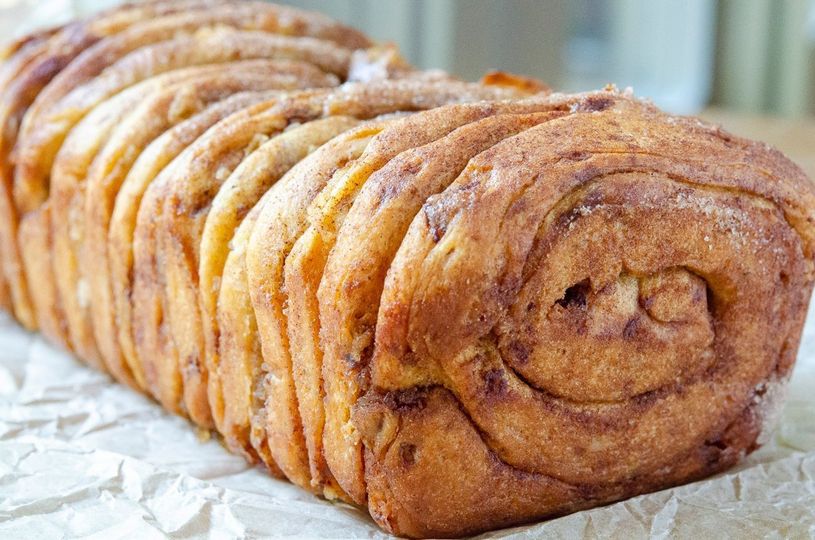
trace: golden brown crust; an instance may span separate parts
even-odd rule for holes
[[[496,517],[487,510],[455,524],[420,519],[441,503],[429,490],[408,501],[397,492],[381,493],[379,521],[406,535],[454,534],[537,517],[561,504],[595,504],[705,475],[725,467],[753,448],[763,419],[762,397],[787,378],[812,284],[812,262],[805,257],[807,232],[787,219],[795,210],[782,203],[779,194],[797,185],[804,199],[813,195],[802,174],[771,150],[734,139],[696,121],[666,116],[638,102],[600,93],[575,104],[574,114],[539,125],[477,156],[453,185],[427,202],[411,226],[391,266],[381,302],[371,369],[373,406],[359,405],[354,421],[372,447],[387,448],[402,435],[377,428],[376,414],[389,414],[397,425],[410,417],[417,386],[447,388],[456,399],[449,407],[460,410],[482,440],[479,445],[519,476],[505,492],[531,497],[539,487],[526,488],[521,480],[531,473],[579,487],[579,496],[548,493],[556,499],[535,509],[504,510]],[[401,467],[429,472],[435,457],[407,448]],[[399,469],[367,467],[368,483],[393,485]],[[643,350],[647,368],[627,362]],[[679,347],[683,349],[682,366],[668,361]],[[475,464],[461,476],[484,474],[484,466]],[[447,434],[425,434],[421,446]],[[586,382],[586,388],[570,384],[576,378]],[[420,520],[401,525],[402,516]],[[593,363],[578,361],[587,352]]]
[[[474,86],[435,72],[416,72],[390,47],[351,51],[368,40],[318,16],[260,3],[160,0],[114,9],[95,18],[22,39],[9,47],[0,68],[0,224],[3,261],[0,308],[10,304],[25,325],[37,320],[47,338],[159,399],[165,407],[221,434],[228,448],[317,494],[366,506],[382,528],[402,536],[456,536],[563,514],[721,472],[762,443],[792,369],[815,276],[815,188],[797,167],[767,145],[745,141],[692,118],[674,117],[615,89],[574,95],[552,94],[538,81],[497,71]]]
[[[195,324],[193,317],[198,316],[197,288],[183,285],[178,272],[172,274],[162,271],[172,260],[165,244],[181,239],[181,265],[189,261],[197,271],[199,243],[186,240],[203,226],[209,203],[217,188],[243,159],[250,147],[262,137],[277,133],[287,125],[287,119],[268,112],[278,100],[273,100],[239,111],[215,125],[181,154],[148,189],[139,209],[134,239],[134,260],[133,331],[135,336],[143,336],[137,343],[137,354],[143,364],[154,394],[170,410],[187,413],[183,377],[196,378],[202,382],[190,382],[190,387],[205,388],[206,380],[199,321]],[[172,297],[194,291],[192,302],[185,296],[186,304],[194,310],[193,314],[177,315],[174,323],[168,307],[168,294],[165,289],[172,286]],[[168,237],[165,232],[164,220],[171,220],[176,237]],[[171,337],[182,323],[195,326]],[[199,392],[190,397],[193,403],[201,399]],[[156,355],[159,350],[168,351],[163,355]]]
[[[57,188],[52,206],[55,224],[69,223],[77,225],[70,232],[60,226],[53,235],[56,245],[54,264],[61,270],[55,274],[63,306],[57,297],[48,303],[55,307],[39,315],[41,319],[52,315],[67,318],[70,342],[80,355],[96,366],[102,366],[91,331],[88,293],[78,279],[78,247],[83,243],[82,218],[83,193],[74,186],[84,178],[88,165],[112,126],[152,88],[172,83],[174,78],[188,77],[185,70],[173,68],[199,64],[209,64],[246,58],[303,58],[340,72],[346,69],[350,53],[325,42],[304,38],[292,38],[257,32],[217,30],[198,32],[188,38],[180,38],[141,48],[109,66],[100,76],[73,90],[51,109],[62,122],[48,122],[27,139],[22,140],[28,156],[34,156],[38,167],[48,169],[52,159],[48,154],[58,148],[50,176]],[[16,186],[28,185],[30,178],[23,158],[17,169]],[[148,81],[129,88],[94,109],[97,103],[118,91],[144,78]],[[312,76],[314,84],[332,85],[337,79]],[[34,275],[35,282],[54,278]],[[77,217],[73,219],[68,214],[72,204]],[[71,141],[83,148],[65,148]],[[51,327],[54,323],[41,321],[42,325]],[[212,66],[204,69],[215,71],[218,67]],[[26,204],[18,199],[17,203],[25,208]],[[69,235],[75,239],[73,250]],[[150,79],[156,73],[164,75]],[[82,118],[84,111],[91,113]]]
[[[217,20],[219,27],[200,27],[197,22],[192,32],[187,35],[142,46],[109,65],[97,75],[83,84],[75,80],[71,90],[55,100],[50,90],[60,87],[62,80],[54,82],[41,94],[24,119],[21,130],[14,184],[15,205],[24,213],[32,210],[48,196],[50,166],[66,134],[96,104],[123,89],[147,78],[182,67],[256,58],[273,58],[303,60],[316,65],[325,70],[342,76],[347,72],[351,51],[340,48],[331,43],[310,38],[295,38],[256,31],[237,30],[219,26],[228,22]]]
[[[226,259],[234,247],[232,240],[236,230],[243,218],[269,188],[283,175],[310,152],[321,146],[331,138],[354,126],[358,121],[349,117],[337,116],[305,123],[299,126],[294,126],[263,144],[247,156],[224,183],[213,200],[200,239],[200,259],[198,271],[198,293],[201,313],[204,345],[204,363],[208,377],[218,377],[219,355],[219,329],[216,318],[220,284]],[[222,393],[219,382],[207,382],[208,392],[207,406],[211,407],[216,427],[224,434]],[[228,443],[231,439],[225,435]]]
[[[419,103],[424,107],[440,99],[466,100],[505,92],[463,83],[439,83],[435,87],[408,81],[402,83],[384,83],[344,86],[335,92],[307,92],[282,101],[279,105],[248,110],[223,122],[187,151],[185,160],[175,165],[182,174],[152,187],[151,199],[162,204],[164,212],[158,221],[150,205],[141,209],[144,236],[136,241],[142,251],[136,250],[137,285],[134,308],[138,314],[136,331],[160,340],[170,333],[173,344],[155,345],[173,353],[163,357],[148,353],[151,349],[145,348],[142,357],[163,363],[154,373],[168,373],[180,368],[181,384],[177,375],[160,376],[159,380],[169,381],[162,398],[162,402],[176,402],[178,390],[184,393],[184,406],[177,408],[202,419],[209,409],[205,392],[207,375],[204,360],[203,324],[198,306],[198,270],[201,233],[211,202],[220,185],[259,138],[275,135],[291,123],[320,117],[328,111],[354,110],[358,116],[365,117]],[[279,444],[269,444],[273,455],[280,447],[277,463],[297,483],[309,484],[305,447],[295,454],[289,450],[292,430],[286,428]],[[177,357],[178,367],[172,368],[172,354]],[[286,382],[287,392],[293,397],[293,388]],[[294,421],[280,425],[297,426],[299,422]],[[297,416],[295,401],[290,414]]]
[[[172,71],[131,87],[96,107],[69,132],[56,157],[51,174],[51,192],[49,198],[54,227],[53,265],[59,296],[51,301],[55,306],[59,306],[68,323],[70,341],[78,355],[98,367],[102,366],[93,335],[90,308],[92,292],[87,278],[81,279],[79,267],[80,250],[85,243],[85,181],[89,168],[104,142],[108,140],[111,131],[131,111],[141,103],[161,92],[178,91],[177,85],[216,76],[233,78],[251,74],[250,68],[254,66],[254,73],[259,77],[273,75],[275,71],[288,72],[292,80],[299,74],[306,86],[335,83],[335,79],[308,65],[298,66],[291,64],[262,62],[247,65],[229,64],[195,67]],[[203,95],[187,106],[200,108],[206,106]],[[53,278],[49,276],[38,276],[37,282]],[[224,96],[221,92],[210,96],[210,100]],[[168,102],[173,96],[165,93]]]
[[[267,102],[279,94],[275,92],[249,92],[239,94],[209,107],[200,113],[179,124],[156,139],[141,153],[127,174],[116,197],[108,229],[108,260],[118,341],[123,357],[140,388],[145,390],[147,385],[142,364],[137,355],[133,332],[132,307],[131,300],[133,288],[133,242],[138,212],[145,192],[160,172],[177,156],[211,126],[236,112],[260,103]]]
[[[3,64],[0,106],[0,184],[0,219],[3,223],[0,227],[0,252],[3,272],[9,284],[13,298],[15,315],[25,327],[32,329],[36,327],[36,317],[31,304],[24,275],[17,241],[18,211],[14,204],[12,191],[14,171],[10,158],[18,136],[18,130],[27,110],[43,88],[67,65],[88,47],[100,39],[114,34],[142,21],[196,7],[208,6],[213,2],[191,0],[172,2],[147,2],[137,5],[124,5],[101,13],[85,21],[75,22],[58,29],[28,36],[18,42],[19,50]]]
[[[262,356],[256,319],[253,311],[247,283],[245,261],[245,250],[257,219],[269,195],[279,189],[276,184],[259,203],[255,205],[238,227],[231,241],[231,247],[224,266],[217,303],[216,319],[219,331],[212,367],[208,380],[208,396],[216,425],[227,447],[252,462],[260,461],[275,476],[286,478],[269,448],[265,415],[261,417],[263,396],[261,392],[263,383]]]
[[[272,296],[281,302],[265,299],[262,306],[264,319],[260,325],[265,369],[274,375],[267,378],[269,382],[266,386],[269,448],[284,472],[297,483],[308,486],[310,471],[325,468],[320,457],[321,451],[315,454],[316,458],[308,465],[306,443],[302,438],[302,428],[290,356],[285,319],[282,307],[286,297],[277,294]],[[469,92],[477,89],[458,83],[438,83],[434,86],[427,83],[417,86],[417,81],[403,81],[384,85],[346,86],[317,103],[318,107],[302,105],[303,110],[330,111],[352,111],[359,116],[366,117],[392,110],[410,109],[448,100],[467,100]],[[282,262],[289,247],[285,241],[278,246],[284,248],[278,265],[264,266],[263,275],[264,290],[276,288],[282,282]],[[328,480],[313,479],[315,489],[322,489],[322,483],[339,496],[337,488],[331,486],[330,475],[320,474]],[[260,249],[267,258],[271,252],[268,247]],[[485,97],[493,91],[483,90]],[[269,271],[281,273],[269,276]]]
[[[480,435],[459,408],[453,395],[441,388],[433,388],[391,400],[365,398],[356,409],[355,418],[365,438],[366,457],[365,462],[369,493],[368,505],[371,515],[381,527],[395,534],[417,537],[462,536],[476,532],[480,529],[471,525],[475,522],[489,522],[494,528],[515,523],[511,516],[517,514],[541,518],[580,509],[581,505],[570,501],[580,500],[580,489],[545,476],[526,473],[504,466],[483,443]],[[426,504],[425,499],[429,493],[437,493],[450,501],[462,501],[454,507]],[[378,431],[373,425],[383,425]]]
[[[66,131],[75,121],[74,115],[84,113],[80,103],[69,103],[66,108],[57,106],[72,90],[95,77],[114,60],[140,47],[212,26],[254,29],[289,36],[310,36],[331,41],[341,48],[323,47],[314,42],[310,58],[318,64],[325,62],[338,69],[337,59],[343,46],[351,49],[369,45],[368,39],[358,32],[319,15],[261,2],[221,2],[184,0],[176,2],[147,2],[143,4],[123,6],[84,23],[69,25],[52,38],[53,44],[28,71],[29,76],[17,79],[23,89],[14,94],[16,119],[22,121],[21,136],[26,141],[18,145],[16,174],[3,174],[4,187],[0,194],[0,216],[7,223],[2,229],[8,237],[3,243],[7,252],[3,258],[21,320],[29,327],[35,326],[35,316],[31,307],[17,249],[17,216],[33,210],[47,197],[50,164]],[[0,151],[10,152],[18,133],[14,123],[14,137]],[[144,66],[135,61],[130,75],[137,75]],[[218,54],[219,48],[217,43],[211,43],[210,53]],[[287,54],[284,42],[278,56]],[[21,113],[32,104],[24,119]],[[100,37],[112,36],[97,43]],[[89,49],[76,58],[85,48]]]
[[[363,497],[362,448],[358,436],[349,424],[351,407],[365,389],[365,364],[372,347],[379,295],[389,263],[415,213],[427,197],[453,181],[470,157],[518,131],[563,114],[558,103],[533,101],[525,103],[462,105],[436,109],[394,125],[381,135],[382,143],[368,150],[351,177],[335,188],[331,204],[340,210],[329,211],[329,205],[324,202],[312,222],[312,230],[303,235],[287,262],[287,287],[290,305],[310,314],[306,319],[316,325],[311,334],[324,336],[320,345],[306,332],[289,323],[290,340],[297,344],[301,361],[322,370],[326,382],[328,427],[324,436],[329,449],[330,461],[334,474],[340,474],[345,487],[356,484],[358,497]],[[312,275],[313,282],[309,288],[298,275]],[[321,292],[319,314],[309,305],[317,305],[317,286]],[[343,207],[351,211],[351,220],[346,229]],[[508,113],[531,113],[535,111],[553,111],[524,117]],[[355,199],[358,190],[362,190],[362,200]],[[305,351],[313,351],[311,359],[306,356]],[[322,403],[313,403],[313,407],[322,407]],[[292,331],[300,335],[295,341]]]
[[[233,241],[237,246],[230,255],[224,270],[224,287],[229,283],[231,292],[228,298],[222,289],[218,307],[218,317],[221,335],[242,336],[242,342],[234,345],[225,339],[221,341],[222,371],[221,379],[225,403],[247,404],[244,408],[226,407],[225,424],[232,425],[235,433],[248,432],[251,438],[242,444],[250,444],[260,453],[269,446],[268,431],[274,431],[274,441],[286,440],[287,429],[303,420],[295,435],[302,430],[312,488],[332,498],[345,497],[329,471],[322,454],[321,433],[311,427],[323,425],[310,419],[322,410],[309,407],[313,399],[322,399],[320,391],[304,400],[300,408],[301,387],[296,386],[307,377],[320,377],[319,373],[310,373],[295,377],[280,366],[288,351],[284,305],[286,298],[282,290],[284,261],[292,246],[305,227],[305,213],[310,203],[337,170],[341,169],[360,155],[370,140],[386,124],[372,121],[349,131],[329,142],[293,168],[273,189],[269,190],[258,205],[260,209],[254,223],[243,223]],[[269,372],[289,382],[275,392],[269,392]],[[243,390],[238,384],[247,378],[250,382],[250,396],[260,396],[264,398],[247,400],[238,396]],[[243,352],[261,350],[263,361],[255,363]],[[225,298],[252,299],[249,305],[225,302]],[[278,401],[267,409],[265,399],[266,395],[275,395]],[[246,332],[246,323],[258,328],[256,332]],[[291,391],[291,378],[296,388]],[[275,362],[265,360],[275,357]]]
[[[95,269],[81,276],[89,285],[95,338],[107,367],[117,379],[134,384],[129,366],[125,361],[119,346],[109,271],[107,243],[108,229],[116,196],[131,167],[145,148],[165,131],[193,116],[213,103],[239,91],[278,89],[292,89],[331,83],[331,76],[324,74],[309,64],[280,61],[255,60],[226,64],[209,74],[198,76],[189,81],[171,86],[144,100],[117,125],[88,171],[84,205],[85,241],[81,243],[81,269]]]
[[[57,297],[56,283],[52,276],[50,250],[52,246],[50,204],[46,203],[30,214],[19,224],[18,235],[20,256],[26,282],[37,285],[30,288],[30,301],[38,317],[38,329],[48,341],[64,349],[70,350],[65,318],[53,303],[53,299]],[[44,275],[50,278],[37,282],[38,277]]]

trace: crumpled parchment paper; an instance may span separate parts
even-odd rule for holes
[[[109,379],[19,328],[9,317],[0,314],[0,538],[19,539],[78,538],[260,538],[297,535],[306,538],[386,538],[365,513],[350,506],[325,502],[287,483],[272,478],[229,453],[214,440],[202,441],[188,422],[164,412],[157,404]],[[739,467],[717,477],[538,524],[484,534],[483,538],[647,538],[815,538],[815,317],[810,315],[781,421],[770,443],[747,458]]]

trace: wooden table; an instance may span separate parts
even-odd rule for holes
[[[728,131],[736,135],[763,141],[776,147],[803,168],[811,179],[815,182],[815,118],[791,119],[742,114],[720,109],[712,108],[704,111],[700,116],[707,120],[721,125]]]

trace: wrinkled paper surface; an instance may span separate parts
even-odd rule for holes
[[[386,537],[363,512],[347,505],[326,503],[287,483],[272,478],[229,453],[214,440],[202,441],[187,421],[164,412],[157,404],[107,378],[21,329],[5,315],[0,315],[0,538],[231,538],[254,538],[298,535],[307,538]],[[787,402],[771,442],[748,458],[735,469],[711,479],[533,525],[485,534],[485,538],[586,538],[598,536],[622,538],[667,537],[694,538],[802,538],[815,536],[815,316],[809,317]]]

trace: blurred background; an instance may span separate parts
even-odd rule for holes
[[[700,114],[723,123],[732,130],[772,142],[775,135],[784,135],[798,147],[787,152],[811,161],[815,173],[815,136],[806,130],[796,131],[815,111],[815,0],[277,0],[284,3],[323,12],[363,30],[376,39],[395,42],[410,61],[421,68],[441,68],[467,79],[478,79],[487,69],[498,69],[536,76],[559,90],[576,91],[597,88],[611,82],[622,88],[631,86],[637,95],[649,97],[658,105],[677,114]],[[35,25],[52,24],[115,4],[117,0],[0,0],[0,32],[11,37]]]
[[[815,112],[815,0],[390,0],[291,0],[285,3],[321,10],[371,33],[376,38],[396,41],[409,59],[421,67],[440,67],[469,79],[478,78],[486,69],[495,68],[538,76],[556,88],[573,91],[596,88],[612,81],[621,87],[632,86],[637,94],[651,97],[660,106],[679,113],[697,112],[710,103],[736,109],[790,115]]]

